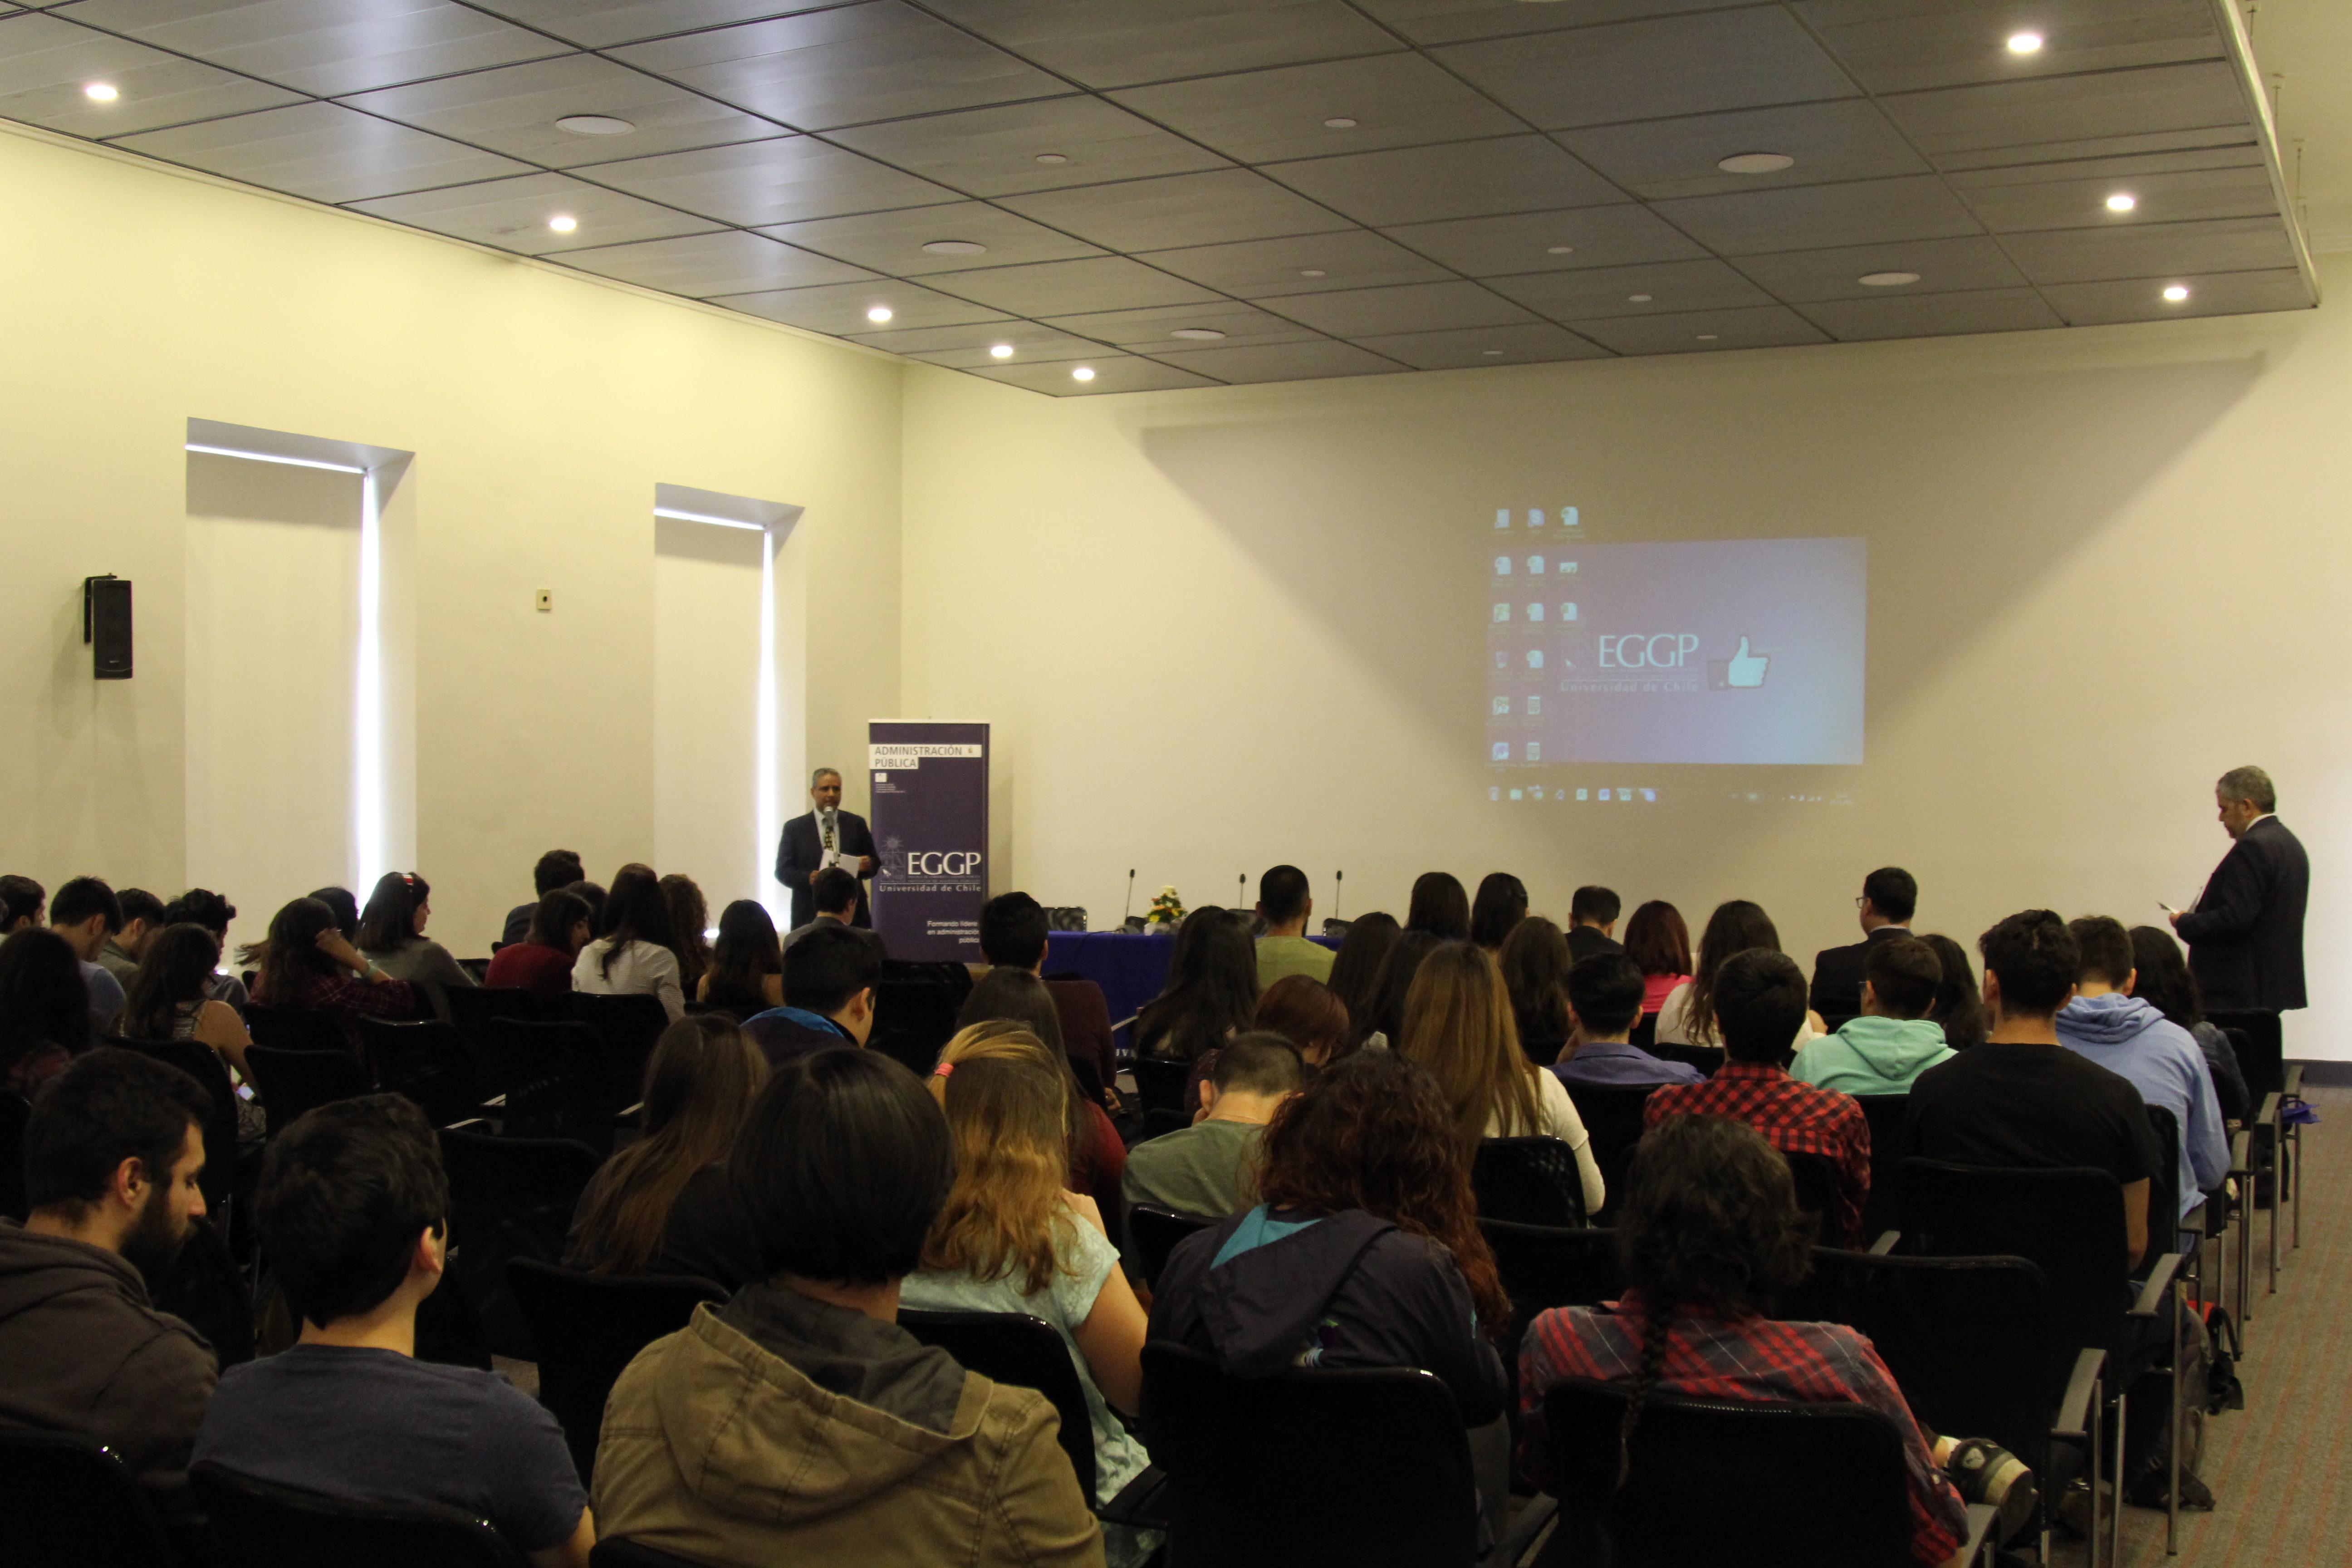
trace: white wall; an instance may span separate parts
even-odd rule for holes
[[[656,519],[654,571],[656,617],[654,671],[655,866],[691,868],[704,894],[713,925],[728,901],[766,894],[775,847],[758,843],[755,743],[762,555],[769,542],[759,532],[669,519]]]
[[[1413,874],[1515,869],[1556,918],[1582,880],[1675,901],[1697,924],[1722,898],[1759,898],[1799,954],[1853,938],[1852,895],[1871,866],[1906,864],[1923,882],[1922,926],[1972,937],[2003,912],[2035,903],[2140,921],[2193,895],[2227,843],[2211,819],[2211,779],[2244,761],[2270,767],[2316,866],[2310,937],[2315,1008],[2289,1023],[2292,1051],[2352,1057],[2350,995],[2326,962],[2352,928],[2352,737],[2340,719],[2352,622],[2345,614],[2352,328],[2339,305],[2315,312],[2100,330],[1525,368],[1050,402],[950,373],[912,367],[907,383],[905,710],[990,717],[1019,783],[997,800],[1006,852],[994,882],[1115,917],[1129,865],[1196,904],[1230,900],[1236,874],[1287,858],[1307,868],[1328,910],[1333,867],[1347,870],[1346,911],[1402,907]],[[1483,799],[1480,594],[1457,525],[1524,495],[1579,500],[1612,538],[1863,534],[1871,550],[1868,757],[1860,807],[1698,810],[1668,817],[1515,813]],[[2326,281],[2352,292],[2352,265],[2331,258]]]

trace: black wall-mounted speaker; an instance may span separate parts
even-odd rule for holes
[[[85,642],[92,647],[94,678],[100,679],[129,679],[133,674],[132,589],[131,581],[108,574],[85,579]]]

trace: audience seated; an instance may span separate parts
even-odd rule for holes
[[[592,930],[601,930],[609,896],[607,888],[583,878],[566,886],[565,889],[582,898],[589,907]]]
[[[2221,1029],[2204,1017],[2200,989],[2188,966],[2177,936],[2163,928],[2144,925],[2132,928],[2129,933],[2137,978],[2132,994],[2154,1005],[2167,1019],[2189,1032],[2202,1052],[2224,1119],[2243,1121],[2253,1106],[2235,1050]]]
[[[1656,1042],[1696,1046],[1721,1046],[1715,1028],[1714,986],[1719,971],[1733,954],[1754,949],[1781,952],[1776,927],[1761,907],[1749,900],[1737,900],[1717,906],[1702,936],[1694,975],[1686,984],[1675,988],[1661,1005],[1654,1034]],[[1821,1030],[1810,1012],[1801,1020],[1789,1048],[1793,1053]]]
[[[896,1327],[903,1279],[916,1268],[956,1174],[953,1146],[939,1110],[910,1075],[880,1057],[831,1050],[785,1062],[759,1096],[730,1164],[763,1271],[722,1308],[699,1308],[688,1329],[653,1342],[619,1378],[610,1399],[594,1470],[594,1503],[604,1534],[727,1568],[863,1568],[884,1563],[957,1563],[964,1568],[1100,1568],[1102,1538],[1061,1447],[1053,1407],[1037,1392],[992,1384]]]
[[[922,1268],[902,1282],[902,1305],[923,1310],[1024,1312],[1045,1321],[1062,1335],[1083,1385],[1091,1417],[1098,1498],[1114,1497],[1149,1465],[1149,1456],[1112,1411],[1139,1409],[1145,1319],[1094,1199],[1069,1189],[1067,1076],[1043,1042],[1025,1031],[1006,1033],[958,1049],[960,1037],[928,1083],[954,1135],[954,1184],[922,1249]]]
[[[880,978],[880,961],[857,931],[837,923],[810,931],[782,953],[783,1005],[752,1016],[742,1027],[775,1068],[795,1055],[833,1047],[864,1046],[873,1028],[875,993]]]
[[[1472,905],[1469,940],[1490,952],[1497,952],[1517,924],[1528,916],[1528,898],[1523,883],[1514,875],[1499,871],[1487,874],[1481,882]]]
[[[585,1568],[595,1531],[569,1450],[555,1418],[495,1373],[415,1359],[417,1308],[443,1281],[448,1191],[433,1131],[413,1102],[396,1095],[377,1095],[319,1106],[278,1134],[265,1160],[257,1198],[259,1233],[279,1285],[301,1324],[299,1342],[278,1353],[228,1369],[205,1414],[193,1458],[252,1479],[342,1499],[439,1505],[487,1519],[538,1568]]]
[[[1132,1033],[1138,1056],[1190,1063],[1250,1026],[1259,989],[1255,947],[1247,924],[1242,918],[1216,906],[1204,906],[1188,914],[1176,933],[1165,989],[1139,1011]]]
[[[1107,1111],[1079,1081],[1060,1036],[1057,1010],[1043,982],[1025,971],[1001,967],[983,975],[963,1005],[957,1019],[959,1033],[942,1050],[940,1061],[953,1062],[958,1049],[982,1037],[1021,1030],[1043,1042],[1050,1053],[1049,1062],[1066,1079],[1071,1187],[1092,1197],[1105,1215],[1118,1215],[1127,1148]]]
[[[1327,984],[1347,1008],[1350,1026],[1349,1048],[1361,1047],[1378,1030],[1381,970],[1402,931],[1394,918],[1383,911],[1372,911],[1355,918],[1349,925],[1335,956],[1333,968]]]
[[[1262,989],[1288,975],[1302,974],[1319,982],[1328,982],[1335,959],[1334,951],[1310,940],[1307,934],[1313,910],[1307,879],[1302,870],[1287,864],[1272,867],[1262,875],[1255,913],[1265,928],[1255,944],[1258,984]]]
[[[873,949],[877,961],[887,961],[889,955],[883,939],[877,931],[854,923],[861,894],[859,880],[854,873],[838,866],[819,870],[810,878],[811,898],[814,914],[809,923],[794,929],[783,938],[782,945],[787,951],[805,936],[817,930],[836,926],[851,929]]]
[[[1482,1138],[1538,1135],[1558,1138],[1574,1151],[1587,1214],[1600,1210],[1605,1199],[1604,1184],[1581,1120],[1559,1079],[1529,1063],[1518,1044],[1507,994],[1493,957],[1467,942],[1441,944],[1422,964],[1408,995],[1398,1050],[1427,1069],[1435,1079],[1466,1155]]]
[[[1579,887],[1571,896],[1570,926],[1564,934],[1574,963],[1601,953],[1622,951],[1621,945],[1614,940],[1614,929],[1622,909],[1622,900],[1614,890],[1596,884]]]
[[[500,941],[505,943],[516,943],[529,940],[529,932],[539,904],[548,894],[585,879],[584,867],[578,853],[568,849],[552,849],[543,854],[536,863],[533,870],[534,900],[515,907],[506,917]]]
[[[1106,1109],[1115,1114],[1123,1108],[1116,1088],[1118,1059],[1107,1000],[1096,981],[1075,976],[1044,980],[1056,1010],[1063,1047],[1074,1064],[1081,1064],[1082,1076],[1090,1075]],[[1042,974],[1049,949],[1049,926],[1043,908],[1029,893],[1015,891],[989,900],[981,911],[979,937],[982,953],[991,965]]]
[[[225,955],[227,952],[227,933],[237,914],[237,908],[218,893],[200,888],[188,889],[166,906],[164,920],[165,924],[195,923],[211,931]],[[242,1013],[248,1000],[247,985],[236,973],[226,973],[215,975],[208,994],[212,999],[224,1001]],[[347,929],[339,920],[337,928],[349,942],[357,929],[354,917]]]
[[[1866,955],[1860,1014],[1832,1033],[1808,1041],[1797,1053],[1790,1071],[1798,1080],[1852,1095],[1906,1094],[1919,1073],[1952,1057],[1940,1026],[1928,1016],[1942,980],[1941,963],[1927,943],[1905,935],[1872,943]]]
[[[766,1058],[733,1021],[719,1014],[688,1016],[668,1026],[656,1043],[646,1068],[640,1118],[643,1137],[615,1152],[598,1171],[578,1203],[563,1260],[567,1267],[604,1274],[642,1273],[703,1278],[733,1290],[763,1274],[725,1161],[770,1071]]]
[[[339,886],[328,886],[313,890],[309,896],[327,906],[333,915],[337,929],[349,940],[356,942],[361,912],[357,899],[352,891]]]
[[[178,1534],[193,1532],[196,1521],[184,1472],[216,1377],[215,1353],[188,1324],[152,1308],[146,1280],[164,1278],[205,1203],[197,1184],[205,1156],[202,1130],[213,1109],[204,1089],[179,1069],[124,1049],[101,1048],[79,1058],[36,1101],[25,1131],[25,1173],[30,1213],[25,1223],[0,1222],[0,1427],[74,1434],[105,1445],[120,1456]],[[13,943],[48,932],[19,931]]]
[[[1640,1017],[1645,989],[1644,977],[1629,952],[1601,953],[1575,964],[1567,976],[1566,993],[1575,1034],[1570,1048],[1551,1069],[1563,1085],[1630,1086],[1701,1083],[1705,1077],[1686,1063],[1664,1060],[1631,1044],[1629,1036]]]
[[[711,948],[706,934],[709,924],[708,903],[698,884],[690,878],[677,872],[660,877],[659,886],[669,910],[677,942],[682,990],[688,994],[696,994],[711,962]]]
[[[29,1101],[89,1045],[93,1038],[87,984],[70,945],[52,931],[22,924],[0,943],[0,1088]]]
[[[1692,978],[1694,960],[1686,924],[1676,907],[1662,900],[1649,900],[1637,907],[1628,922],[1624,948],[1645,979],[1642,1013],[1654,1016],[1662,1008],[1668,994]]]
[[[254,999],[269,1008],[321,1010],[336,1016],[353,1056],[364,1056],[356,1020],[364,1016],[401,1018],[414,1016],[417,994],[408,982],[390,977],[342,937],[328,907],[315,900],[305,898],[289,901],[273,917],[263,942],[245,950],[244,958],[257,967]]]
[[[740,900],[730,902],[722,912],[709,965],[698,984],[696,1001],[729,1010],[743,1019],[783,1005],[782,958],[780,940],[769,910],[755,900]]]
[[[1911,1087],[1906,1118],[1907,1142],[1913,1155],[1966,1165],[2006,1169],[2091,1168],[2110,1172],[2123,1189],[2128,1251],[2134,1263],[2147,1254],[2149,1181],[2162,1160],[2137,1088],[2083,1054],[2063,1048],[2055,1016],[2074,995],[2082,956],[2075,938],[2055,913],[2032,909],[2007,917],[1979,938],[1983,998],[1991,1020],[1987,1041],[1920,1075]]]
[[[0,937],[38,924],[47,904],[47,893],[42,884],[31,878],[16,874],[0,875]]]
[[[2230,1169],[2229,1144],[2210,1073],[2192,1035],[2167,1018],[2155,1005],[2134,994],[2137,973],[2130,937],[2119,921],[2105,916],[2076,919],[2067,928],[2080,952],[2075,994],[2054,1016],[2060,1043],[2132,1083],[2145,1104],[2171,1110],[2179,1131],[2176,1157],[2180,1213],[2187,1214],[2206,1192],[2219,1190]]]
[[[1871,1178],[1869,1126],[1862,1109],[1851,1097],[1795,1080],[1785,1071],[1790,1040],[1805,1016],[1805,980],[1793,961],[1775,950],[1751,949],[1731,955],[1714,977],[1712,1003],[1716,1033],[1727,1055],[1725,1064],[1702,1085],[1664,1087],[1652,1095],[1644,1109],[1645,1126],[1653,1127],[1675,1115],[1725,1117],[1751,1123],[1776,1149],[1824,1156],[1836,1169],[1841,1214],[1823,1217],[1823,1243],[1858,1246],[1864,1243],[1863,1215]]]
[[[1262,1129],[1307,1079],[1306,1068],[1289,1041],[1272,1032],[1251,1030],[1216,1052],[1215,1072],[1202,1085],[1202,1116],[1190,1126],[1139,1143],[1129,1152],[1122,1192],[1125,1206],[1147,1205],[1187,1215],[1221,1218],[1256,1200],[1254,1167]]]
[[[248,1087],[252,1080],[245,1052],[252,1042],[244,1021],[232,1006],[205,995],[219,953],[212,933],[191,922],[164,928],[145,943],[146,955],[131,984],[120,1032],[127,1038],[144,1041],[191,1040],[212,1047]],[[257,1139],[263,1129],[257,1108],[239,1101],[240,1121]]]
[[[1524,919],[1503,942],[1498,959],[1521,1048],[1534,1064],[1549,1067],[1560,1058],[1573,1030],[1565,982],[1574,961],[1559,927],[1540,916]]]
[[[1365,1048],[1392,1048],[1402,1037],[1406,1001],[1413,982],[1425,960],[1447,941],[1427,931],[1407,930],[1401,932],[1386,956],[1377,978],[1378,996],[1374,1030],[1362,1041]]]
[[[450,1016],[445,992],[450,987],[471,988],[478,983],[444,946],[423,934],[430,915],[429,887],[419,875],[392,871],[380,878],[362,912],[353,945],[384,974],[415,986],[439,1017]]]
[[[1419,876],[1411,891],[1404,930],[1427,933],[1442,941],[1467,941],[1470,933],[1468,897],[1459,880],[1447,872],[1431,871]]]
[[[1526,1471],[1539,1484],[1557,1490],[1541,1411],[1548,1390],[1570,1376],[1632,1384],[1619,1483],[1632,1462],[1632,1439],[1653,1393],[1732,1402],[1866,1405],[1889,1417],[1902,1435],[1908,1475],[1913,1559],[1922,1564],[1958,1563],[1969,1501],[1996,1506],[2004,1540],[2032,1515],[2036,1494],[2031,1473],[1990,1443],[1937,1437],[1921,1427],[1869,1340],[1843,1325],[1773,1319],[1774,1299],[1808,1272],[1807,1229],[1787,1166],[1750,1127],[1720,1118],[1676,1116],[1655,1126],[1637,1147],[1617,1224],[1617,1247],[1624,1293],[1615,1303],[1551,1309],[1534,1319],[1521,1348],[1519,1385]]]
[[[72,948],[89,993],[88,1004],[93,1036],[113,1033],[125,999],[124,988],[112,973],[95,961],[111,935],[123,927],[121,910],[110,887],[97,878],[77,877],[62,885],[49,903],[50,929]]]
[[[621,868],[604,901],[597,938],[583,948],[573,968],[574,989],[594,994],[651,994],[659,999],[673,1022],[685,1014],[675,928],[656,876],[650,868],[634,863]]]
[[[116,897],[122,918],[122,926],[107,939],[95,961],[109,971],[128,994],[149,942],[164,927],[164,902],[154,894],[142,889],[121,889]]]
[[[1836,1028],[1859,1013],[1866,952],[1876,942],[1910,934],[1908,929],[1917,901],[1916,879],[1900,868],[1883,868],[1869,874],[1856,900],[1858,922],[1865,937],[1862,942],[1822,951],[1817,955],[1810,994],[1810,1008],[1824,1020],[1824,1029]]]
[[[1300,1058],[1308,1078],[1352,1050],[1349,1018],[1335,993],[1328,986],[1303,974],[1292,974],[1274,982],[1261,994],[1250,1026],[1253,1031],[1273,1034],[1284,1039]],[[1223,1047],[1195,1059],[1186,1082],[1184,1112],[1196,1118],[1203,1108],[1203,1088],[1217,1068]]]
[[[491,956],[483,983],[491,987],[523,989],[547,994],[568,994],[573,988],[573,974],[578,957],[590,940],[590,912],[586,901],[575,894],[559,888],[545,894],[535,907],[523,938],[507,942]]]
[[[1929,933],[1920,938],[1937,955],[1941,974],[1935,1000],[1927,1015],[1942,1027],[1946,1044],[1956,1051],[1964,1051],[1984,1041],[1988,1026],[1981,996],[1966,950],[1951,937],[1939,933]]]

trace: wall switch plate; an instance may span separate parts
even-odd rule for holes
[[[542,588],[536,592],[536,609],[541,613],[551,613],[552,598],[551,590]]]

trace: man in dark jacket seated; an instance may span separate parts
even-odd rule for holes
[[[872,1031],[876,994],[882,963],[861,933],[845,925],[826,924],[806,931],[783,952],[782,963],[784,1005],[752,1016],[742,1026],[776,1068],[795,1056],[826,1048],[864,1047]]]

